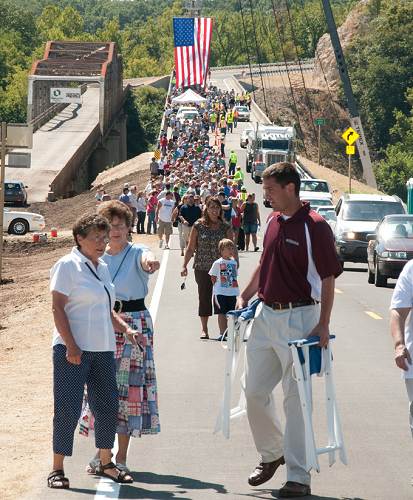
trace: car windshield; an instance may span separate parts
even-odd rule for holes
[[[263,139],[262,142],[262,146],[260,146],[264,149],[277,150],[281,150],[285,151],[288,150],[289,146],[289,141],[287,140],[277,140]]]
[[[401,238],[413,238],[413,218],[404,219],[399,218],[388,220],[380,225],[379,233],[380,237],[386,240],[388,239]]]
[[[329,188],[327,182],[321,181],[302,181],[301,183],[300,190],[303,191],[321,192],[325,192],[329,193]]]
[[[237,107],[237,110],[241,112],[249,112],[249,109],[247,107],[243,107],[239,106],[241,107]]]
[[[329,199],[311,199],[309,200],[305,200],[303,201],[307,201],[310,203],[311,207],[326,206],[332,205],[331,204],[331,200]]]
[[[343,219],[347,221],[380,221],[384,216],[394,214],[403,214],[404,210],[402,204],[398,202],[372,201],[349,201],[343,205]]]
[[[16,183],[5,183],[5,189],[8,190],[20,190],[21,188],[20,184]]]
[[[182,115],[184,119],[195,119],[193,118],[197,117],[198,113],[196,112],[184,112]]]

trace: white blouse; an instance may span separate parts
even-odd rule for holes
[[[115,300],[115,288],[112,283],[107,264],[99,258],[97,270],[90,260],[74,247],[71,253],[61,258],[52,268],[50,272],[50,291],[56,291],[68,296],[68,301],[64,308],[70,325],[71,332],[78,347],[83,351],[103,352],[115,350],[115,335],[111,319],[111,313]],[[55,326],[52,345],[65,344]],[[99,280],[93,273],[94,272],[101,279]]]

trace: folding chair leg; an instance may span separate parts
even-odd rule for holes
[[[305,380],[304,373],[299,358],[296,346],[292,346],[292,354],[297,383],[301,405],[305,429],[306,456],[307,468],[308,471],[315,469],[318,473],[320,468],[317,456],[312,421],[312,415],[311,411],[312,407],[312,402],[307,398],[310,393],[308,383],[311,384],[311,380]]]

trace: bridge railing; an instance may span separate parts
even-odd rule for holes
[[[261,69],[277,68],[282,67],[286,68],[286,64],[283,62],[275,62],[273,63],[264,63],[260,65],[256,64],[251,65],[251,68],[254,69],[259,70],[261,65]],[[210,67],[211,71],[221,71],[241,69],[249,69],[249,65],[231,65],[233,66],[228,66]],[[311,69],[314,69],[315,63],[315,59],[314,58],[310,59],[305,59],[301,60],[301,65],[307,67],[311,67]],[[298,66],[298,63],[294,61],[287,61],[288,68],[295,66]]]
[[[167,132],[166,120],[165,109],[166,111],[169,102],[169,98],[171,94],[173,83],[173,71],[171,71],[169,83],[166,98],[165,97],[164,111],[162,117],[160,128],[160,131],[158,135],[158,142],[157,146],[159,149],[160,145],[160,139],[163,133]]]

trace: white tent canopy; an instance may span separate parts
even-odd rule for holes
[[[190,89],[189,89],[179,96],[172,99],[172,103],[174,104],[178,104],[195,103],[195,104],[204,102],[207,100],[192,90]]]

